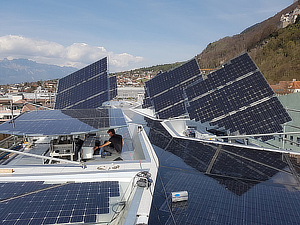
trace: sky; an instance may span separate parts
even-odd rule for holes
[[[109,72],[118,72],[138,68],[189,60],[203,51],[208,44],[227,36],[232,36],[241,32],[245,29],[274,15],[293,3],[293,0],[180,0],[153,0],[149,1],[139,0],[88,0],[82,1],[74,0],[1,0],[0,15],[0,60],[5,58],[9,59],[26,58],[37,62],[62,66],[72,66],[79,69],[100,59],[107,56],[109,60]]]

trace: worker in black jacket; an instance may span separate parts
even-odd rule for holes
[[[103,150],[107,152],[113,153],[117,153],[121,154],[122,150],[122,146],[124,145],[124,141],[121,135],[117,134],[116,134],[114,129],[109,129],[107,133],[109,134],[110,138],[107,142],[106,140],[103,145],[97,146],[94,147],[94,151],[103,147]]]

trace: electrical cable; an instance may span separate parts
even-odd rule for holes
[[[159,161],[162,156],[166,151],[166,150],[169,146],[173,139],[173,137],[172,137],[166,146],[163,150],[164,150],[158,158]]]
[[[115,212],[114,216],[112,218],[109,222],[104,222],[108,224],[109,224],[118,218],[119,214],[124,210],[127,204],[126,203],[127,201],[122,199],[125,199],[125,194],[129,189],[130,185],[128,185],[122,197],[121,196],[121,201],[120,201],[112,206],[112,211]],[[129,200],[133,192],[135,185],[134,186],[135,180],[135,176],[132,180],[131,189],[128,197],[127,200]],[[120,205],[121,202],[123,205],[123,206],[120,211],[115,211],[113,208],[114,206],[118,204]]]
[[[160,178],[161,183],[164,191],[166,201],[171,217],[173,221],[174,225],[176,225],[176,222],[170,206],[168,202],[168,199],[165,187],[160,174],[159,171],[159,163],[157,164],[156,160],[155,162],[156,168],[157,168],[157,172]],[[173,137],[171,137],[171,138],[167,145],[165,149],[167,148],[173,139]],[[164,136],[168,138],[170,137],[168,136],[163,133],[159,131],[157,132],[161,133]],[[151,152],[151,153],[154,158],[153,153],[153,152]],[[152,196],[153,198],[153,194],[151,194],[151,190],[150,193]],[[143,171],[142,171],[139,173],[143,173]],[[163,154],[162,152],[161,156]],[[159,161],[159,157],[158,160]]]
[[[176,225],[176,222],[170,206],[168,202],[168,199],[165,187],[162,180],[160,173],[158,171],[159,178],[160,176],[160,181],[161,181],[164,192],[166,198],[166,202],[171,215],[171,217],[174,223],[174,225]]]
[[[152,197],[152,202],[155,209],[157,213],[157,217],[160,224],[162,224],[159,214],[159,212],[157,207],[154,201],[154,195],[152,191],[151,192],[151,188],[149,188],[150,193]]]

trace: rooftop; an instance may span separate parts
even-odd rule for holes
[[[144,203],[151,201],[152,197],[150,191],[154,191],[157,167],[155,154],[144,130],[139,130],[137,125],[127,118],[120,109],[94,109],[82,111],[83,110],[44,110],[25,113],[14,120],[14,124],[8,122],[2,125],[2,133],[16,133],[20,134],[26,130],[30,131],[27,138],[32,147],[22,149],[22,151],[15,154],[1,164],[0,185],[1,189],[0,198],[0,219],[3,224],[19,223],[34,224],[73,223],[123,223],[133,224],[140,215],[149,215],[151,205]],[[95,138],[101,142],[108,139],[107,129],[115,127],[116,133],[121,134],[125,143],[121,155],[114,154],[110,156],[92,155]],[[80,156],[81,160],[71,160],[75,156],[72,152],[66,153],[68,139],[62,145],[58,145],[60,152],[52,151],[51,143],[62,136],[68,138],[71,131],[77,132],[77,138],[82,138],[84,142]],[[151,187],[144,188],[137,185],[141,171],[149,174],[152,183]],[[90,121],[82,117],[86,112]],[[93,130],[92,135],[86,135]],[[66,124],[73,125],[66,128]],[[15,207],[16,203],[21,207]],[[58,159],[55,154],[60,155]]]

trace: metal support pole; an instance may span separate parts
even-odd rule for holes
[[[282,149],[284,149],[285,145],[285,138],[286,134],[285,134],[283,136],[283,137],[282,141],[283,139]],[[283,132],[284,134],[286,129],[286,122],[283,126]]]
[[[24,155],[37,158],[47,159],[55,161],[63,162],[68,163],[79,165],[83,168],[85,168],[85,164],[83,162],[79,162],[73,161],[62,159],[56,158],[45,156],[38,155],[29,153],[22,152],[8,149],[0,148],[1,151],[3,151],[17,154]]]

